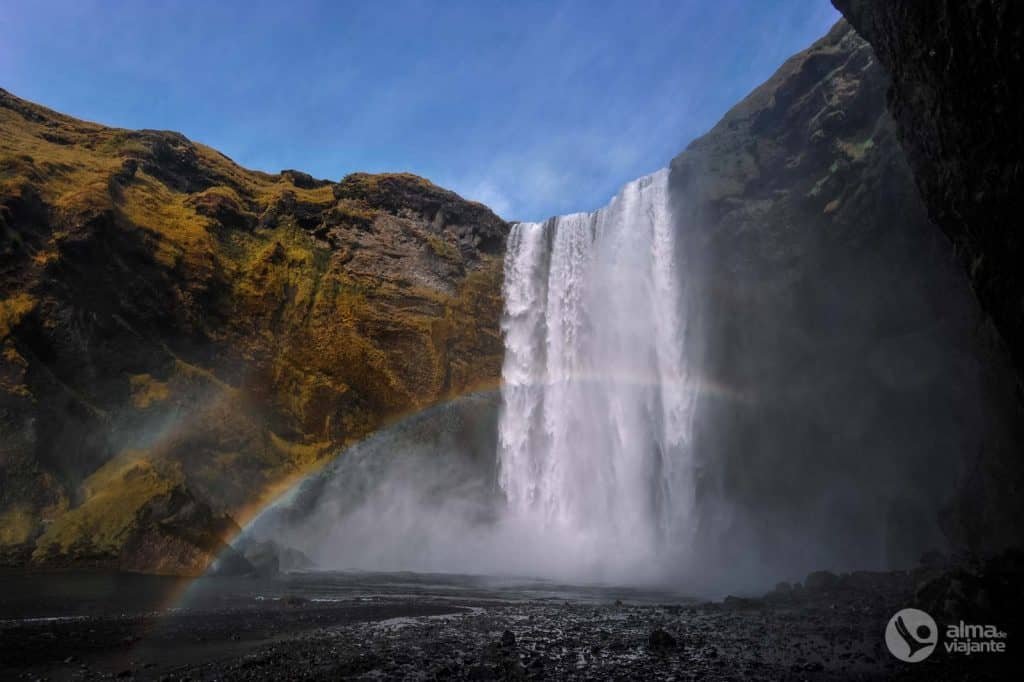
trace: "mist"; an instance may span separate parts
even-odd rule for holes
[[[254,519],[235,543],[240,550],[270,540],[282,550],[299,550],[320,570],[444,573],[486,575],[514,578],[542,578],[579,583],[660,584],[662,576],[653,570],[638,571],[634,557],[610,555],[604,538],[570,533],[509,514],[506,498],[499,484],[496,453],[500,395],[495,392],[462,397],[403,420],[340,454],[326,469],[305,480]]]
[[[655,586],[709,596],[764,591],[780,580],[799,581],[812,570],[888,570],[912,567],[927,551],[950,552],[956,545],[950,512],[964,487],[973,457],[987,448],[1011,446],[1015,436],[999,406],[1012,404],[1012,386],[999,379],[979,331],[979,314],[948,246],[919,215],[900,228],[830,241],[793,233],[773,246],[807,252],[783,268],[711,220],[680,166],[632,184],[603,211],[514,227],[506,257],[505,368],[502,392],[466,396],[407,418],[342,453],[327,468],[303,482],[252,521],[235,544],[240,549],[265,541],[303,553],[318,570],[405,571],[541,578],[584,584]],[[659,219],[676,235],[669,243],[654,240]],[[644,260],[660,249],[668,269]]]
[[[949,241],[928,218],[885,107],[886,75],[879,69],[869,46],[842,22],[805,53],[795,57],[660,172],[630,184],[603,210],[513,226],[505,254],[503,392],[469,422],[440,415],[461,413],[460,401],[424,414],[339,456],[336,464],[257,520],[246,536],[270,537],[306,552],[320,567],[528,575],[571,581],[663,586],[703,595],[764,592],[780,581],[802,581],[810,571],[889,571],[917,567],[924,555],[985,554],[1013,545],[1019,523],[1009,506],[986,501],[1008,498],[999,471],[1012,470],[1024,438],[1009,356],[977,302]]]

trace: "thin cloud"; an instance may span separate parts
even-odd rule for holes
[[[298,167],[319,177],[336,179],[355,171],[411,171],[493,206],[504,218],[533,220],[601,206],[625,183],[662,166],[788,57],[822,35],[838,17],[827,0],[679,2],[596,3],[572,0],[555,3],[427,3],[399,0],[386,6],[297,0],[291,4],[67,3],[44,7],[28,0],[9,0],[0,18],[16,26],[0,48],[0,81],[14,93],[79,117],[120,126],[173,129],[217,148],[244,165],[268,171]]]

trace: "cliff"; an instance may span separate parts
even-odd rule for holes
[[[891,79],[887,94],[888,109],[896,123],[898,135],[931,219],[946,233],[956,248],[979,301],[1003,337],[1020,373],[1024,370],[1024,242],[1019,225],[1024,206],[1024,104],[1019,88],[1024,79],[1024,6],[1011,0],[907,0],[899,3],[882,0],[832,0],[834,4],[869,43]]]
[[[897,568],[913,564],[927,549],[991,549],[1019,542],[1018,470],[1005,467],[1022,444],[1011,366],[973,297],[948,241],[929,220],[884,101],[889,79],[865,41],[842,20],[821,41],[794,57],[671,163],[671,183],[679,229],[686,236],[694,304],[703,310],[694,323],[705,346],[691,349],[693,364],[704,368],[704,396],[695,421],[703,537],[709,555],[732,570],[796,575],[820,567]]]
[[[1017,90],[1024,79],[1024,5],[1004,0],[936,1],[912,0],[896,3],[871,0],[832,0],[873,50],[889,78],[886,103],[928,214],[951,240],[977,300],[985,313],[984,327],[996,329],[986,352],[994,358],[1008,354],[1015,362],[1018,406],[1011,418],[1024,425],[1024,396],[1020,384],[1024,371],[1024,245],[1019,225],[1024,202],[1024,134],[1019,123],[1024,115],[1024,99]],[[964,536],[989,541],[995,529],[1019,524],[1024,478],[1024,443],[1016,442],[1016,447],[984,450],[967,486],[971,497],[964,496],[957,507],[963,517],[975,519],[960,531]]]
[[[54,566],[89,565],[165,573],[198,573],[237,527],[279,490],[380,426],[407,413],[496,382],[500,374],[501,257],[507,225],[487,209],[410,174],[354,174],[334,183],[291,170],[274,175],[244,169],[214,150],[171,132],[114,129],[64,116],[0,91],[0,563]]]

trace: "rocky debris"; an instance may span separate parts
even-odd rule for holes
[[[1024,574],[1024,551],[1010,550],[986,559],[974,558],[936,570],[933,566],[922,574],[915,591],[914,602],[936,618],[981,623],[994,623],[1011,632],[1018,631],[1024,624],[1024,596],[1020,588],[1021,578]]]
[[[1013,659],[995,656],[934,656],[920,665],[906,666],[887,653],[880,633],[893,613],[911,602],[912,592],[903,574],[877,574],[875,581],[881,601],[864,601],[856,590],[841,591],[827,598],[809,598],[798,603],[770,604],[758,610],[724,610],[713,604],[638,605],[552,600],[488,600],[477,602],[450,594],[441,599],[426,596],[414,602],[378,594],[372,606],[357,602],[330,605],[308,603],[299,608],[266,600],[250,606],[229,604],[212,611],[180,611],[161,620],[91,619],[48,624],[26,623],[4,629],[0,643],[0,656],[17,649],[12,669],[65,674],[70,666],[83,679],[100,679],[125,668],[124,659],[130,656],[135,679],[450,679],[454,680],[581,679],[703,680],[854,679],[865,680],[1012,679]],[[127,644],[122,640],[136,630],[146,636]],[[64,648],[57,655],[48,634],[60,640]],[[671,632],[687,632],[685,648]],[[72,664],[64,665],[70,647],[74,647]],[[173,661],[159,652],[178,651]],[[77,661],[89,661],[89,667],[78,670]],[[405,611],[412,617],[387,620]]]
[[[479,665],[471,666],[466,671],[466,677],[471,680],[521,680],[527,678],[527,671],[521,660],[516,648],[516,636],[509,630],[505,630],[498,641],[491,642],[484,647]],[[449,675],[456,674],[454,670],[445,671]]]

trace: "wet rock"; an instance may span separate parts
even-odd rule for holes
[[[244,557],[253,567],[253,574],[260,577],[273,577],[279,574],[281,569],[277,548],[273,542],[261,542],[250,545],[244,549]]]
[[[502,647],[507,648],[512,648],[516,647],[517,642],[514,632],[507,630],[503,632],[501,639],[501,643]]]
[[[211,575],[222,576],[238,576],[251,574],[254,570],[253,565],[237,550],[233,547],[225,547],[211,565],[209,571]]]
[[[221,575],[254,575],[260,577],[273,577],[282,572],[297,570],[308,570],[314,566],[313,562],[302,552],[270,540],[264,541],[255,541],[243,536],[234,546],[223,553],[223,560],[219,557],[216,572]],[[235,557],[229,553],[234,551]]]
[[[1020,576],[1024,574],[1024,553],[1017,551],[1009,551],[989,559],[958,565],[922,581],[915,590],[915,604],[934,616],[948,619],[1007,624],[1024,620],[1024,602],[1019,589]]]
[[[663,652],[677,647],[677,640],[665,630],[661,628],[656,628],[650,634],[648,640],[648,645],[651,650],[657,652]]]

